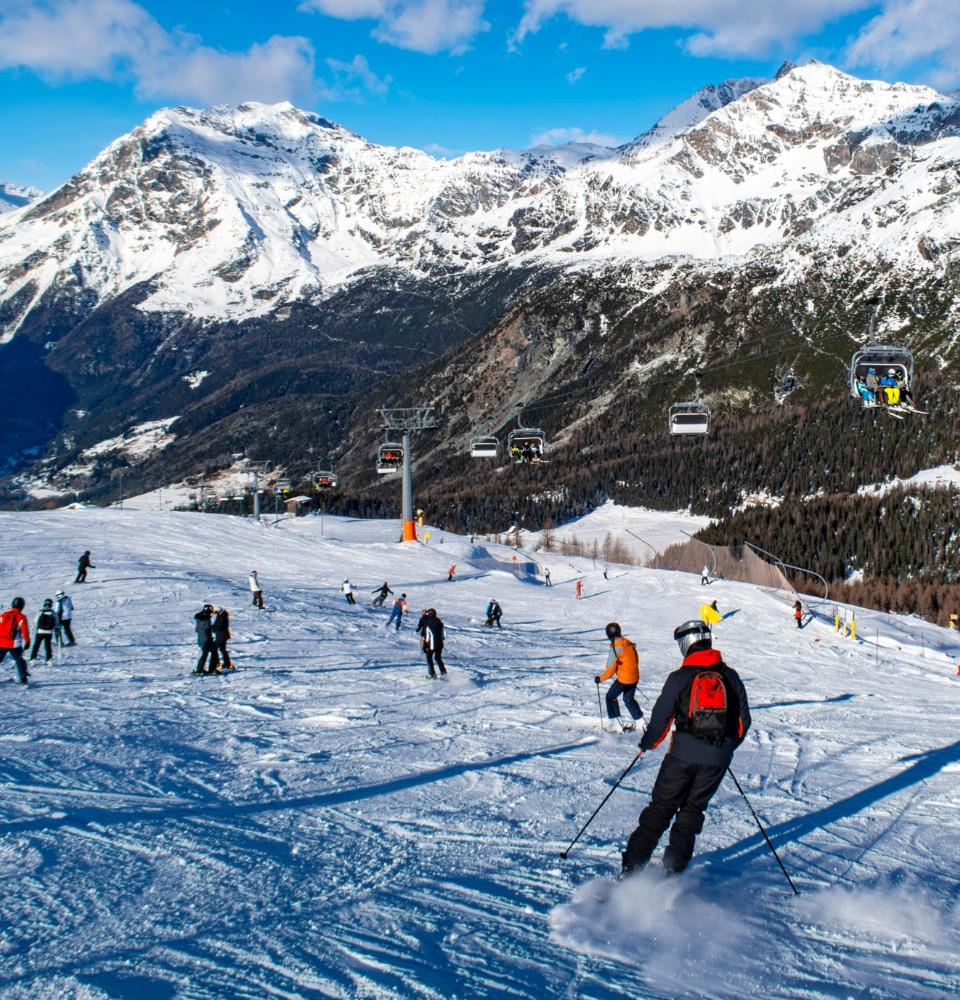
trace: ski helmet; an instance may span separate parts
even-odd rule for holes
[[[708,625],[700,620],[689,620],[676,628],[674,632],[674,639],[678,642],[681,653],[685,658],[689,653],[710,648],[712,644],[712,634]]]
[[[889,368],[887,372],[888,377],[889,376],[895,376],[896,374],[896,370],[892,368]]]
[[[13,599],[11,603],[12,608],[22,611],[25,605],[25,600],[21,597],[18,596]]]
[[[608,639],[612,641],[616,638],[621,637],[622,634],[621,627],[618,622],[611,622],[606,625],[605,630]]]
[[[59,590],[55,596],[59,599],[60,598],[62,598],[67,595],[61,590]]]
[[[51,608],[53,604],[53,603],[52,599],[45,599],[43,603],[43,607],[46,608]]]

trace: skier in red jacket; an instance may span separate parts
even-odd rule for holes
[[[28,622],[23,613],[25,602],[22,597],[17,597],[12,600],[11,608],[0,615],[0,663],[10,653],[19,672],[20,683],[25,686],[28,681],[27,665],[23,655],[24,648],[29,648],[30,638]]]

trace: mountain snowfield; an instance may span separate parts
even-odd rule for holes
[[[0,214],[22,208],[38,200],[43,195],[39,189],[10,182],[0,181]]]
[[[473,153],[440,161],[416,149],[378,146],[330,120],[288,105],[163,109],[117,140],[60,189],[0,220],[0,337],[10,339],[34,309],[73,298],[87,311],[137,286],[139,308],[212,320],[265,315],[296,301],[317,300],[369,269],[385,268],[417,276],[441,276],[495,267],[582,266],[669,260],[727,261],[772,253],[787,273],[801,274],[828,255],[937,274],[960,237],[957,160],[960,156],[960,101],[924,87],[859,80],[820,62],[785,68],[773,81],[743,80],[706,88],[668,114],[651,131],[621,148],[578,147]]]
[[[434,530],[430,545],[397,545],[398,523],[329,518],[256,523],[226,516],[82,508],[0,515],[0,578],[5,595],[22,593],[32,620],[42,599],[65,585],[76,601],[77,645],[58,664],[33,666],[31,687],[3,684],[0,876],[5,886],[0,992],[10,998],[345,997],[944,997],[960,993],[960,755],[955,633],[909,618],[859,611],[860,641],[840,638],[823,614],[800,632],[792,624],[789,596],[729,582],[700,587],[698,576],[615,566],[606,582],[590,561],[537,553],[553,574],[552,590],[526,574],[527,554]],[[716,630],[717,645],[746,680],[755,722],[732,766],[802,893],[794,898],[731,782],[714,797],[692,868],[669,882],[654,869],[617,886],[619,851],[648,796],[663,750],[650,753],[616,792],[566,863],[558,855],[635,754],[635,737],[600,732],[594,675],[605,656],[604,623],[618,619],[640,648],[645,710],[678,658],[671,631],[709,595],[727,616]],[[387,613],[369,608],[369,592],[385,579],[412,607],[436,606],[447,624],[449,682],[427,682],[409,618],[400,634],[384,628]],[[195,679],[192,615],[207,600],[232,609],[236,673]],[[94,554],[90,584],[71,587],[74,559],[86,547]],[[480,614],[493,595],[505,611],[503,634],[484,629]],[[269,611],[251,609],[245,575],[259,570]],[[363,596],[348,608],[338,590],[346,574]],[[572,581],[583,576],[586,597],[575,601]]]

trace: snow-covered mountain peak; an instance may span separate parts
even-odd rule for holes
[[[10,182],[0,181],[0,214],[13,211],[27,206],[41,197],[42,193],[39,189]]]
[[[420,149],[376,145],[335,122],[287,103],[162,109],[112,144],[59,190],[0,223],[0,301],[6,306],[0,338],[12,336],[30,313],[50,295],[82,300],[86,311],[137,286],[137,308],[215,320],[268,314],[291,301],[316,299],[370,268],[388,268],[421,277],[538,263],[592,266],[615,259],[642,262],[683,257],[714,260],[755,253],[803,239],[823,246],[846,244],[854,231],[863,250],[928,260],[929,236],[942,248],[960,236],[960,209],[944,165],[955,161],[960,127],[960,104],[926,87],[862,80],[813,60],[801,66],[784,66],[773,80],[746,78],[704,88],[662,118],[648,133],[618,150],[587,143],[474,153],[439,161]],[[912,193],[906,210],[897,185]]]

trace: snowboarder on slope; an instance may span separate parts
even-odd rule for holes
[[[673,823],[662,864],[670,873],[684,870],[693,855],[696,836],[702,831],[705,809],[721,782],[735,750],[741,745],[751,725],[747,694],[738,673],[724,663],[721,653],[712,648],[712,635],[706,623],[687,620],[673,632],[683,657],[682,665],[667,677],[639,746],[642,754],[660,745],[675,723],[675,731],[652,790],[652,802],[644,809],[622,855],[623,876],[645,867],[665,829]]]
[[[717,601],[714,601],[709,604],[705,603],[699,609],[701,620],[709,626],[715,625],[722,620],[722,616],[717,607]]]
[[[78,584],[86,582],[87,573],[88,569],[92,569],[96,568],[91,561],[89,549],[81,555],[78,561],[78,570],[75,582]]]
[[[709,568],[706,566],[704,566],[701,572],[701,586],[709,584],[710,580],[709,572]]]
[[[448,582],[454,581],[454,576],[456,568],[456,564],[451,564],[448,570]]]
[[[441,678],[447,676],[447,671],[442,659],[442,651],[445,637],[444,626],[435,609],[430,608],[423,611],[416,631],[422,636],[421,645],[427,661],[428,679],[438,679],[434,667],[434,659],[439,669]]]
[[[793,609],[794,616],[796,623],[798,629],[802,628],[802,618],[803,614],[801,601],[798,599],[795,603]]]
[[[73,600],[61,590],[56,595],[56,624],[59,642],[63,645],[62,641],[64,634],[68,640],[64,645],[71,647],[77,645],[72,630]]]
[[[576,599],[582,599],[583,587],[582,579],[577,579],[576,584],[575,591]]]
[[[501,631],[502,629],[501,621],[502,615],[502,609],[498,602],[494,599],[490,599],[485,612],[486,618],[484,625],[491,628],[494,622]]]
[[[23,656],[23,649],[29,647],[30,641],[28,622],[23,613],[25,602],[22,597],[14,597],[10,609],[0,614],[0,661],[10,654],[17,668],[21,685],[27,685],[29,676],[26,662]]]
[[[197,642],[201,652],[193,673],[196,675],[213,673],[221,670],[218,654],[212,631],[212,615],[213,607],[209,604],[205,604],[199,612],[194,616]]]
[[[252,605],[263,611],[264,607],[262,590],[257,571],[252,570],[248,579],[248,585],[252,595]]]
[[[407,607],[406,593],[402,593],[399,598],[394,601],[390,616],[385,627],[387,627],[396,619],[396,631],[400,631],[403,615],[406,611]]]
[[[341,587],[341,591],[344,595],[348,605],[355,605],[356,601],[355,601],[353,588],[348,579],[345,579]]]
[[[595,676],[594,681],[598,685],[616,674],[616,678],[606,693],[607,718],[620,721],[623,732],[633,731],[637,721],[643,717],[643,713],[636,701],[635,694],[639,681],[639,660],[635,644],[630,640],[622,635],[621,626],[616,622],[609,622],[605,630],[610,646],[605,673]],[[633,721],[629,723],[622,723],[618,699],[620,695]]]
[[[211,635],[218,654],[223,667],[233,670],[235,666],[227,649],[227,642],[231,637],[229,626],[229,612],[224,607],[212,607],[213,617],[211,624]]]
[[[35,635],[34,642],[30,657],[30,662],[35,661],[42,643],[45,654],[45,662],[50,663],[52,659],[52,640],[56,627],[56,615],[53,609],[53,603],[52,599],[46,599],[35,623]]]
[[[377,595],[371,605],[378,608],[382,606],[387,596],[393,594],[389,587],[386,581],[381,586],[370,592]]]

